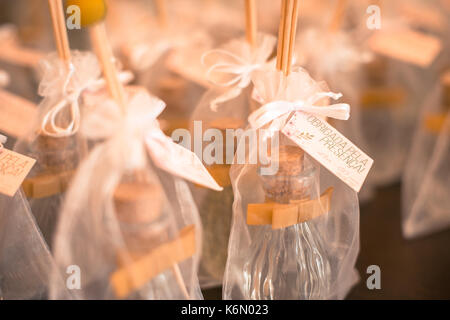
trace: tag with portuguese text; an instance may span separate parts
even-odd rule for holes
[[[324,120],[314,115],[301,112],[296,112],[281,131],[313,158],[335,175],[355,191],[359,192],[373,164],[373,160]]]
[[[395,59],[409,63],[425,68],[432,64],[442,50],[442,43],[439,38],[410,30],[393,30],[389,31],[377,31],[371,36],[368,43],[371,50],[379,54]]]
[[[2,149],[0,152],[0,193],[4,194],[11,197],[15,195],[15,194],[30,171],[35,164],[36,160],[28,157],[6,149]]]

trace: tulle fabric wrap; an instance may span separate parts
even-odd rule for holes
[[[28,203],[23,193],[19,190],[12,198],[4,195],[0,195],[0,300],[35,299],[39,300],[48,298],[48,289],[51,273],[54,267],[53,260],[46,243],[41,234],[32,214]],[[64,284],[61,279],[54,275],[54,286],[64,290]]]
[[[411,150],[408,156],[408,160],[403,177],[402,186],[402,223],[403,233],[406,238],[413,238],[423,236],[446,229],[450,226],[450,201],[449,197],[450,191],[450,113],[441,106],[442,89],[439,83],[432,91],[426,100],[419,118]],[[440,131],[431,130],[427,126],[427,117],[437,116],[442,117],[443,121]]]
[[[230,172],[234,195],[232,228],[230,236],[227,262],[223,288],[223,299],[343,299],[351,288],[358,280],[358,274],[354,267],[359,250],[359,207],[357,194],[334,176],[306,155],[304,162],[307,169],[314,173],[308,189],[311,199],[317,199],[329,186],[334,188],[330,211],[315,219],[279,230],[272,230],[271,226],[247,226],[247,205],[251,203],[265,203],[265,194],[256,164],[249,162],[250,156],[258,151],[254,145],[246,146],[246,162],[238,165],[236,156]],[[265,103],[280,100],[294,101],[304,100],[318,92],[323,92],[326,87],[324,83],[317,83],[302,68],[297,68],[286,78],[279,72],[271,69],[254,72],[253,79],[256,93]],[[288,114],[273,121],[265,127],[267,140],[274,136],[282,129],[290,115]],[[280,146],[294,144],[280,133]],[[240,144],[244,142],[241,137]]]
[[[305,67],[315,79],[322,80],[327,83],[331,90],[340,92],[344,95],[342,100],[352,106],[350,119],[346,121],[334,121],[332,118],[330,121],[335,128],[362,150],[367,152],[368,148],[368,143],[363,133],[361,113],[360,92],[361,92],[363,77],[362,64],[369,62],[373,59],[373,54],[361,47],[359,40],[363,39],[363,34],[357,29],[352,31],[342,30],[332,33],[316,28],[309,28],[299,34],[296,47],[300,49],[297,54],[297,63]],[[366,182],[358,195],[361,202],[364,202],[372,198],[374,186]]]
[[[212,50],[204,54],[204,63],[210,71],[208,74],[213,84],[213,88],[209,89],[203,96],[193,112],[190,123],[192,135],[194,132],[193,121],[201,121],[203,132],[210,128],[222,130],[224,140],[223,144],[231,142],[226,140],[225,133],[227,124],[232,129],[244,129],[247,123],[247,118],[252,109],[251,90],[251,74],[258,68],[262,68],[273,51],[276,40],[272,35],[259,34],[257,44],[253,49],[246,40],[242,38],[232,40],[218,49]],[[193,195],[200,212],[204,229],[203,253],[199,271],[199,278],[202,288],[218,286],[222,284],[228,248],[228,240],[231,224],[233,197],[233,190],[228,181],[221,193],[196,186],[192,186]],[[232,162],[234,153],[230,152],[230,156],[227,161],[225,154],[221,167],[228,171]],[[208,162],[207,166],[213,167],[215,165]],[[224,152],[228,149],[223,148]]]
[[[56,53],[52,53],[45,59],[41,61],[40,67],[42,78],[39,88],[39,94],[44,97],[38,107],[38,115],[30,127],[29,133],[16,142],[14,150],[22,154],[27,155],[37,160],[27,179],[38,182],[33,183],[32,189],[38,188],[46,193],[49,187],[33,187],[41,181],[41,177],[64,175],[65,184],[81,160],[87,152],[86,140],[80,135],[78,129],[81,117],[82,102],[77,95],[100,77],[101,71],[96,58],[92,53],[86,52],[73,51],[70,68],[59,58]],[[59,209],[65,191],[61,189],[55,192],[41,196],[27,194],[31,209],[47,243],[51,246],[53,233],[56,226]],[[45,126],[44,119],[59,104],[63,106],[60,111],[55,113],[55,126],[63,131],[57,136],[49,136],[43,132],[44,128],[48,131],[49,120]],[[73,108],[75,101],[78,107]]]
[[[160,187],[163,192],[156,202],[140,208],[140,213],[153,212],[156,206],[162,208],[158,219],[147,224],[139,223],[132,225],[134,229],[164,226],[164,232],[159,239],[163,242],[176,237],[182,228],[191,225],[195,225],[196,247],[196,254],[178,264],[184,283],[191,299],[202,299],[197,277],[197,268],[201,243],[201,228],[196,207],[185,182],[158,168],[149,157],[144,142],[146,130],[154,124],[154,103],[161,103],[155,98],[149,98],[141,93],[131,96],[126,116],[122,115],[117,105],[111,102],[102,106],[103,110],[93,110],[93,114],[87,114],[85,123],[82,130],[86,136],[94,138],[108,138],[102,143],[98,144],[80,166],[65,199],[55,241],[55,259],[59,270],[63,271],[70,265],[80,266],[82,277],[81,289],[72,291],[68,295],[52,284],[51,299],[118,299],[111,285],[110,278],[113,272],[119,270],[118,253],[129,250],[122,232],[123,224],[118,220],[114,198],[114,191],[119,184],[128,178],[133,181],[133,172],[140,172],[141,179],[147,183]],[[126,298],[133,299],[186,299],[171,270],[167,270],[151,279],[144,285],[129,294]],[[126,263],[133,262],[127,259]]]

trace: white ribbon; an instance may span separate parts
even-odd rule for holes
[[[348,120],[350,116],[350,106],[344,103],[334,104],[327,106],[316,106],[315,103],[326,97],[336,100],[342,97],[342,94],[330,92],[319,92],[305,100],[296,101],[292,102],[288,101],[274,101],[264,105],[250,115],[248,119],[252,128],[258,129],[278,118],[295,111],[299,111],[325,117],[329,117],[341,120]]]
[[[233,53],[223,49],[213,49],[204,53],[201,58],[202,64],[206,66],[206,59],[209,55],[216,54],[220,54],[226,57],[232,58],[235,62],[223,62],[217,63],[211,66],[207,71],[206,76],[209,81],[214,84],[220,86],[226,87],[236,85],[240,88],[246,88],[250,84],[251,80],[251,73],[261,67],[261,64],[250,64],[240,57]],[[225,76],[234,75],[232,79],[225,81],[214,80],[211,75],[214,72],[221,73]]]
[[[102,77],[101,79],[91,79],[83,85],[78,88],[72,93],[67,95],[50,109],[44,116],[41,125],[41,130],[43,134],[53,137],[66,137],[75,134],[79,128],[81,115],[78,101],[82,93],[86,90],[97,91],[104,87],[106,83]],[[70,107],[71,119],[70,123],[66,127],[61,127],[56,124],[56,119],[59,113],[67,107]],[[126,71],[119,74],[119,80],[123,83],[127,83],[133,79],[133,73]],[[74,68],[72,63],[64,86],[64,93],[74,73]]]
[[[0,153],[2,152],[4,148],[3,144],[5,144],[7,140],[7,137],[3,135],[0,134]]]
[[[275,38],[271,36],[262,34],[259,39],[257,48],[251,48],[247,41],[243,39],[235,40],[229,42],[222,48],[209,50],[202,55],[201,59],[202,65],[207,65],[206,58],[214,54],[218,61],[211,65],[206,72],[206,77],[208,81],[217,86],[229,88],[225,92],[211,101],[210,106],[213,111],[217,111],[218,104],[231,100],[239,96],[243,89],[247,88],[250,84],[252,75],[255,71],[261,69],[266,63],[272,52],[276,42]],[[214,73],[218,77],[213,77]]]
[[[220,192],[222,189],[216,182],[209,173],[195,153],[173,142],[173,140],[165,135],[160,128],[157,118],[165,108],[165,103],[159,99],[151,96],[147,92],[140,91],[133,96],[127,106],[127,112],[124,117],[115,104],[103,104],[92,110],[92,113],[87,115],[83,125],[83,132],[86,136],[96,138],[116,137],[126,141],[130,144],[138,143],[143,143],[149,156],[157,167],[171,174]],[[128,160],[133,162],[131,153]]]

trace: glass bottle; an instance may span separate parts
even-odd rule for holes
[[[252,244],[249,250],[248,260],[244,266],[244,298],[249,299],[261,300],[266,299],[323,299],[327,297],[330,279],[330,265],[326,255],[324,244],[315,221],[311,220],[281,229],[273,230],[271,225],[248,227],[253,229]],[[281,146],[279,152],[279,169],[275,175],[261,175],[261,168],[257,168],[266,197],[266,202],[272,202],[286,204],[293,200],[300,200],[317,198],[319,192],[316,184],[319,172],[298,147],[290,146]]]

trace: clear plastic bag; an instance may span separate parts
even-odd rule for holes
[[[435,87],[425,102],[418,123],[411,150],[403,177],[402,190],[403,216],[402,221],[403,233],[406,238],[412,238],[425,235],[442,230],[450,226],[450,204],[449,200],[450,188],[450,116],[449,109],[450,105],[449,86],[449,73],[447,72],[446,85],[444,77]]]
[[[39,94],[44,97],[38,108],[38,116],[30,127],[29,133],[17,141],[13,150],[36,159],[36,163],[29,175],[25,180],[22,186],[29,201],[32,212],[45,239],[50,247],[57,223],[59,209],[70,180],[82,158],[87,154],[87,142],[80,134],[78,130],[81,118],[80,95],[84,90],[97,82],[101,72],[96,58],[92,53],[73,51],[70,67],[58,58],[56,54],[52,54],[42,62],[43,77],[39,89]]]
[[[108,138],[102,143],[98,144],[80,166],[65,200],[55,241],[55,259],[59,269],[64,270],[72,264],[80,268],[82,277],[80,290],[74,290],[68,297],[56,287],[51,293],[51,298],[100,299],[203,299],[197,277],[197,268],[201,243],[201,226],[196,208],[186,183],[160,167],[148,153],[150,146],[144,142],[153,134],[159,134],[159,129],[148,134],[147,130],[156,125],[155,120],[164,105],[159,99],[149,97],[146,93],[140,92],[130,96],[126,115],[122,115],[116,103],[103,104],[92,115],[97,121],[85,121],[92,124],[91,129],[84,126],[83,130],[87,137]],[[158,145],[156,153],[161,152],[162,145]]]
[[[246,146],[245,163],[240,163],[236,156],[230,172],[234,193],[233,216],[223,293],[224,299],[343,299],[349,290],[359,278],[354,267],[359,250],[359,208],[357,194],[310,158],[296,145],[285,136],[281,135],[277,154],[269,154],[269,164],[277,163],[278,171],[273,175],[262,174],[262,169],[267,162],[260,158],[256,164],[249,161],[254,153],[260,153],[254,145]],[[323,90],[323,85],[315,82],[303,69],[296,69],[285,80],[279,71],[269,70],[255,74],[254,83],[258,96],[265,102],[283,100],[292,101],[305,100]],[[288,120],[290,114],[285,114],[253,134],[265,136],[272,146],[277,141],[272,139]],[[290,208],[299,208],[305,204],[308,209],[301,211],[301,219],[297,215],[294,222],[285,223],[284,214],[277,215],[276,210]],[[268,209],[272,213],[271,224],[266,222]],[[242,148],[242,137],[238,149]]]

